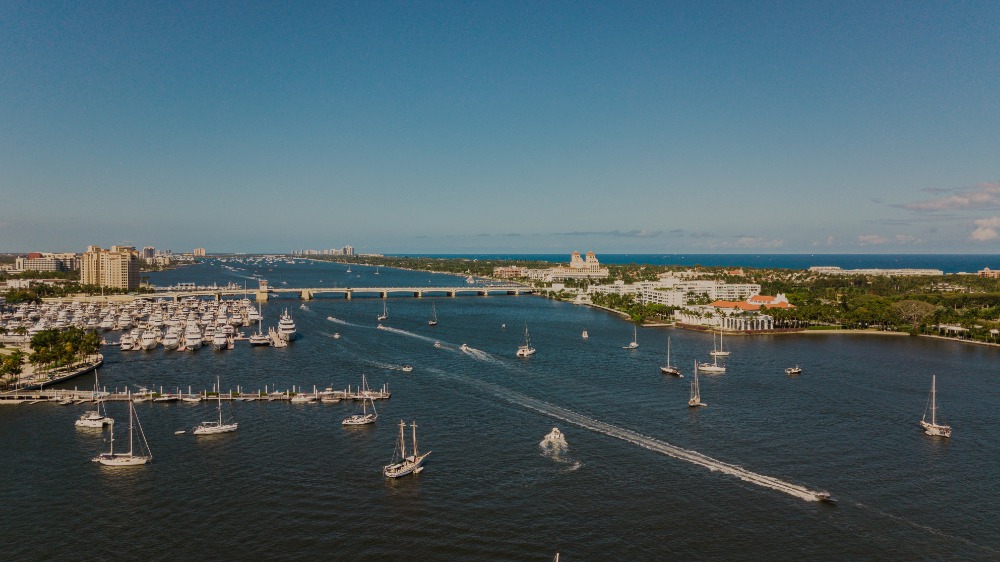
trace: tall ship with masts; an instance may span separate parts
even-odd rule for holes
[[[412,433],[412,455],[407,456],[406,452],[405,435],[405,422],[401,419],[399,427],[399,436],[392,464],[383,467],[383,475],[390,478],[398,478],[412,473],[417,474],[423,470],[423,463],[426,458],[431,452],[430,450],[422,455],[418,453],[416,432],[417,426],[415,421],[411,423]]]

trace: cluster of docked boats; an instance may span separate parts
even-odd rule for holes
[[[295,323],[287,310],[281,315],[277,329],[269,328],[267,334],[262,330],[262,312],[248,299],[215,302],[190,298],[178,302],[160,300],[138,299],[130,303],[84,304],[77,301],[69,303],[23,304],[2,315],[0,325],[10,333],[25,326],[28,338],[45,329],[65,329],[71,327],[97,331],[123,331],[119,344],[122,350],[151,350],[161,345],[168,350],[194,350],[209,344],[217,350],[233,348],[235,339],[242,337],[237,328],[245,325],[250,326],[257,325],[258,329],[249,339],[251,345],[272,345],[293,340],[297,332]]]

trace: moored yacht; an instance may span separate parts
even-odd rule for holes
[[[294,321],[286,309],[282,314],[279,320],[278,329],[278,334],[279,338],[285,341],[290,341],[295,339],[297,333]]]

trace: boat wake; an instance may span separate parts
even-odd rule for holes
[[[640,433],[603,422],[558,406],[479,380],[468,378],[454,377],[455,379],[475,386],[513,404],[580,427],[634,444],[649,450],[721,473],[736,477],[743,481],[784,493],[806,501],[820,501],[829,496],[824,492],[815,490],[774,477],[754,472],[739,466],[716,459],[695,451],[682,448]],[[438,370],[431,370],[446,376],[453,376]]]
[[[370,326],[364,326],[359,324],[351,323],[328,315],[327,320],[334,323],[347,326],[370,328]]]
[[[579,469],[583,463],[579,461],[569,458],[567,454],[569,447],[564,435],[557,428],[553,428],[552,432],[546,435],[539,444],[541,451],[541,456],[548,458],[558,463],[569,465],[564,471],[569,472]]]
[[[382,325],[381,329],[385,331],[401,335],[409,336],[410,337],[421,340],[431,342],[438,341],[433,338],[405,330],[386,326]]]
[[[312,309],[305,304],[303,303],[304,304],[300,304],[300,309],[307,312],[312,312]]]

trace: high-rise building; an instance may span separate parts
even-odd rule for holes
[[[97,246],[89,246],[80,261],[81,279],[81,284],[124,289],[137,289],[139,285],[139,254],[134,247],[120,246],[114,246],[109,250],[105,250]]]
[[[347,245],[342,248],[343,255],[349,256],[353,256],[354,254],[354,249],[351,245]]]
[[[142,258],[146,260],[152,259],[155,255],[155,248],[151,246],[145,246],[142,251]]]
[[[204,257],[206,256],[206,252],[205,248],[195,248],[193,251],[193,255],[196,257]]]

